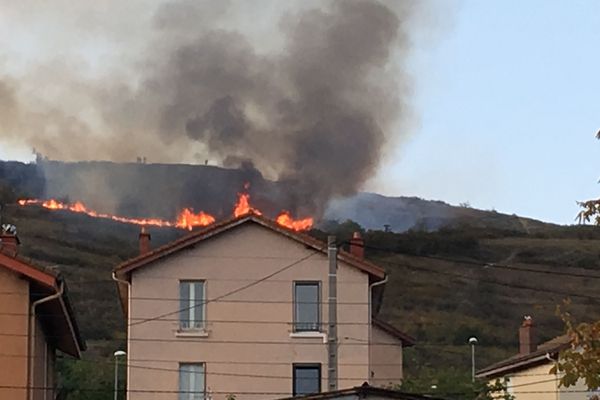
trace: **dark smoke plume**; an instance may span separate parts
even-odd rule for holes
[[[211,160],[261,171],[265,176],[280,180],[288,204],[292,203],[299,212],[321,212],[330,198],[354,193],[376,172],[385,144],[396,139],[390,132],[393,122],[400,130],[407,118],[406,99],[407,78],[402,70],[393,68],[392,56],[404,56],[409,47],[408,28],[411,13],[409,9],[391,9],[383,2],[372,0],[339,0],[327,2],[321,7],[287,12],[280,22],[281,44],[275,51],[265,52],[250,39],[229,26],[210,22],[226,19],[227,7],[199,7],[196,2],[182,1],[163,4],[153,18],[154,33],[150,50],[138,63],[138,84],[130,84],[114,79],[88,88],[88,94],[100,112],[105,136],[88,134],[92,127],[85,123],[75,132],[78,124],[70,123],[70,135],[83,143],[78,149],[81,158],[105,158],[120,161],[142,154],[155,159],[174,161],[192,146],[200,146]],[[29,142],[52,158],[75,159],[72,154],[66,156],[56,147],[36,135],[29,135]],[[7,97],[8,89],[0,85],[0,97]],[[60,130],[52,135],[61,138]]]

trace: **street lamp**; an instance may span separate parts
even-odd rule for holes
[[[475,380],[475,346],[478,342],[478,339],[475,337],[471,337],[468,342],[471,346],[471,353],[472,373],[472,382],[476,381]]]
[[[115,364],[114,387],[114,400],[118,400],[118,361],[119,357],[125,356],[126,354],[127,353],[121,350],[118,350],[114,352]]]

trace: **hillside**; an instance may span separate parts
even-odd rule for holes
[[[381,316],[418,338],[418,345],[406,353],[407,374],[426,386],[450,377],[454,380],[467,378],[470,365],[467,338],[474,334],[480,339],[476,361],[482,366],[512,354],[517,350],[517,328],[524,315],[533,315],[540,328],[541,339],[547,339],[561,332],[562,324],[555,314],[556,305],[569,296],[572,300],[571,310],[575,316],[600,317],[600,311],[596,306],[600,296],[593,295],[596,279],[556,276],[553,272],[600,275],[600,229],[593,227],[562,227],[532,222],[539,228],[533,231],[485,228],[463,224],[434,231],[414,230],[403,233],[365,231],[368,258],[385,266],[390,276],[385,292]],[[91,348],[85,358],[96,363],[63,360],[61,366],[64,382],[74,388],[82,379],[108,391],[111,383],[111,353],[122,345],[125,332],[114,283],[110,280],[110,271],[120,261],[136,254],[138,227],[83,216],[41,209],[7,206],[2,213],[3,221],[17,225],[22,243],[21,253],[41,263],[54,265],[67,277],[70,293],[85,337]],[[357,227],[354,223],[327,222],[323,228],[345,240]],[[153,229],[153,247],[185,234],[178,230]],[[488,262],[551,272],[543,273],[516,271],[497,266],[485,267]],[[91,393],[73,393],[76,399],[95,399]],[[325,231],[315,230],[312,235],[323,238]]]
[[[98,211],[130,217],[157,217],[172,220],[182,208],[187,207],[206,211],[220,219],[229,215],[238,193],[248,184],[253,204],[272,218],[284,208],[300,215],[309,214],[323,220],[354,220],[367,229],[383,229],[386,224],[393,232],[403,232],[412,228],[428,230],[465,225],[472,227],[502,229],[530,233],[545,229],[549,224],[531,219],[489,211],[453,206],[441,201],[433,201],[410,197],[389,197],[371,193],[361,193],[342,199],[333,199],[325,209],[304,209],[286,189],[286,184],[265,179],[260,172],[249,165],[239,169],[230,169],[213,166],[195,165],[94,162],[65,163],[57,161],[39,160],[37,164],[25,164],[17,162],[0,162],[0,194],[6,185],[23,197],[54,198],[83,201],[86,205]]]

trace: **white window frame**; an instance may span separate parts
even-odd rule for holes
[[[179,364],[179,393],[178,400],[205,400],[206,396],[206,364],[201,362],[183,362]],[[192,391],[196,384],[197,375],[201,375],[202,385],[199,392]],[[191,367],[197,367],[201,368],[200,374],[196,374],[185,370],[185,368],[189,368]],[[183,377],[188,380],[184,385]]]
[[[299,280],[293,282],[293,322],[292,320],[293,328],[293,332],[297,334],[313,332],[322,332],[322,298],[321,281],[311,280]],[[301,323],[297,321],[297,307],[298,305],[296,297],[296,290],[297,286],[307,286],[310,285],[317,285],[317,298],[316,302],[317,306],[317,323],[316,329],[312,329],[304,328],[298,329],[298,327]]]
[[[206,322],[206,281],[199,279],[186,279],[179,281],[180,305],[181,309],[179,315],[179,332],[196,332],[205,330]],[[185,284],[189,285],[189,293],[187,301],[184,305],[181,295],[182,285]],[[195,295],[196,284],[202,284],[202,298],[200,299],[201,305],[197,305],[199,299]],[[196,320],[196,315],[198,314],[198,310],[201,310],[201,318]],[[186,318],[182,318],[184,312]]]

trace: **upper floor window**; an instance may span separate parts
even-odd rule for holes
[[[293,364],[293,395],[296,396],[318,393],[321,391],[321,364]]]
[[[182,363],[179,367],[179,400],[205,400],[205,368],[203,363]]]
[[[294,331],[298,332],[309,331],[319,331],[321,323],[320,318],[320,282],[294,282]]]
[[[204,329],[205,313],[205,281],[180,281],[180,330]]]

